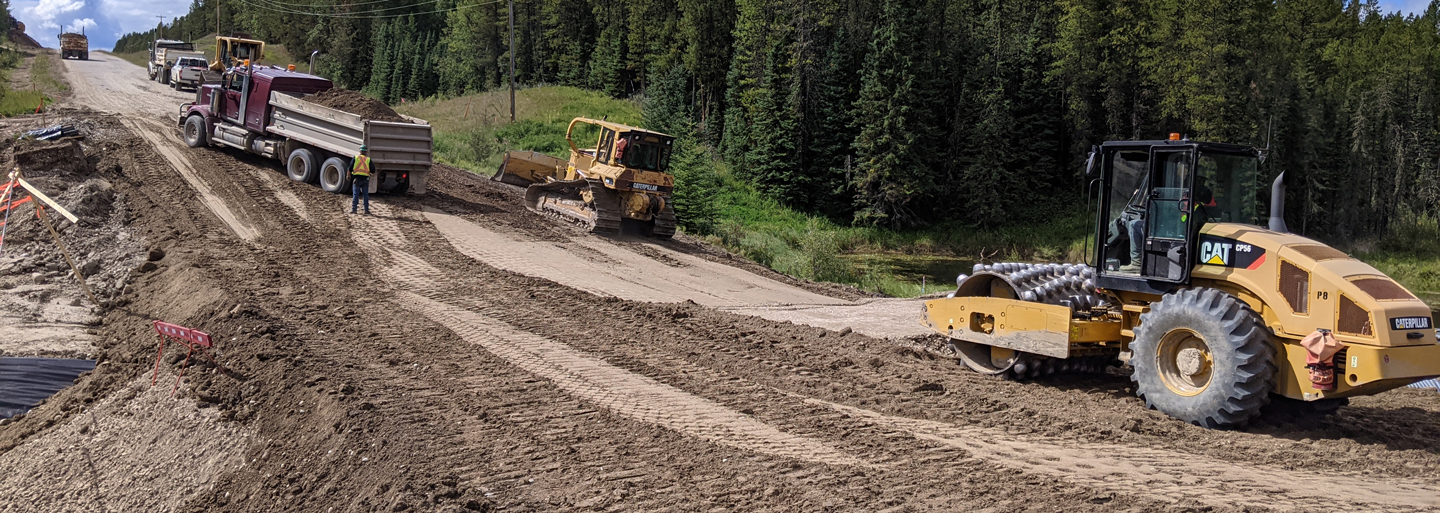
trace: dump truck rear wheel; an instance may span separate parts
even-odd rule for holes
[[[199,115],[193,115],[186,119],[184,130],[184,139],[188,146],[192,147],[199,147],[208,143],[204,120]]]
[[[1142,315],[1131,348],[1132,379],[1137,385],[1137,394],[1145,400],[1147,406],[1183,421],[1209,428],[1225,428],[1241,426],[1258,415],[1269,400],[1274,372],[1274,348],[1269,344],[1263,322],[1255,312],[1233,295],[1214,289],[1191,289],[1168,294],[1150,306],[1150,311]]]
[[[300,148],[291,152],[287,160],[287,173],[290,179],[299,182],[312,183],[316,180],[319,171],[314,153],[310,150],[305,148]]]
[[[334,193],[347,193],[350,186],[350,179],[348,171],[348,167],[345,160],[338,157],[330,157],[324,161],[320,168],[319,177],[320,185],[323,190]]]

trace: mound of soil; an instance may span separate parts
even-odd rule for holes
[[[303,98],[307,101],[358,115],[364,119],[391,122],[409,122],[387,105],[382,102],[355,91],[339,89],[331,89]]]

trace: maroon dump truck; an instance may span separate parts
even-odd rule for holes
[[[212,145],[229,147],[282,161],[291,180],[320,184],[324,190],[337,193],[349,193],[351,161],[363,144],[372,160],[371,192],[424,194],[427,174],[432,164],[432,128],[422,120],[408,118],[411,122],[393,122],[365,119],[360,116],[303,100],[306,96],[331,89],[334,85],[325,78],[276,67],[237,67],[223,73],[219,82],[203,84],[197,91],[196,102],[182,104],[177,121],[187,144],[192,147]]]

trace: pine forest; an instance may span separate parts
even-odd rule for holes
[[[906,228],[948,223],[975,225],[1038,224],[1086,205],[1088,179],[1081,170],[1090,146],[1109,139],[1159,139],[1175,131],[1193,139],[1271,147],[1263,174],[1288,176],[1287,220],[1294,231],[1338,242],[1440,218],[1440,138],[1436,66],[1440,61],[1440,13],[1434,3],[1421,16],[1384,12],[1373,2],[1330,0],[626,0],[514,0],[513,11],[515,74],[521,86],[569,85],[644,102],[646,126],[683,137],[675,168],[683,185],[704,182],[698,170],[718,161],[785,206],[847,224]],[[245,33],[305,55],[320,50],[316,71],[346,88],[361,90],[389,102],[507,88],[511,13],[505,0],[338,2],[294,0],[195,0],[188,14],[157,29],[195,39],[214,32]],[[116,52],[143,50],[155,31],[122,37]]]

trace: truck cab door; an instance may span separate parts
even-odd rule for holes
[[[1194,235],[1191,225],[1194,220],[1191,190],[1195,173],[1195,150],[1191,148],[1156,147],[1151,152],[1150,188],[1145,217],[1145,240],[1143,245],[1141,275],[1152,280],[1180,283],[1188,280],[1193,260],[1190,254]]]
[[[237,124],[243,124],[241,117],[242,113],[241,104],[243,100],[244,76],[236,74],[227,74],[223,84],[223,98],[222,102],[223,110],[221,117]]]

